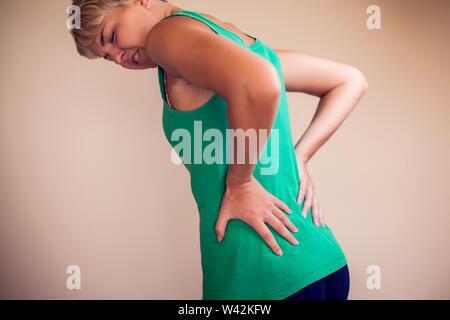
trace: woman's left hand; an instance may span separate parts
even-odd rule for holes
[[[312,220],[315,225],[319,228],[319,222],[321,226],[325,226],[324,217],[323,219],[322,211],[318,203],[314,188],[314,186],[306,165],[306,160],[299,156],[297,157],[298,161],[299,177],[301,182],[299,191],[297,199],[298,204],[300,205],[305,197],[305,202],[302,209],[302,215],[306,218],[308,212],[311,207],[312,209]]]

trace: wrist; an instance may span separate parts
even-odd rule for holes
[[[309,161],[308,157],[302,154],[297,154],[297,161],[301,162],[305,164]]]
[[[241,176],[234,174],[230,174],[229,172],[226,177],[226,186],[229,187],[237,187],[245,185],[251,182],[252,176],[246,177],[248,176]]]

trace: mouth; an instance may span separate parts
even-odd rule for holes
[[[141,63],[141,52],[140,54],[139,49],[137,49],[135,53],[132,57],[132,62],[136,65],[140,65]]]

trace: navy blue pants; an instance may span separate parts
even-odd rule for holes
[[[331,274],[307,286],[290,296],[283,300],[347,300],[349,292],[350,286],[350,277],[348,267],[346,264],[345,266]]]

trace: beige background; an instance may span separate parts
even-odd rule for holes
[[[187,170],[170,162],[170,147],[163,134],[161,122],[162,102],[158,87],[156,70],[138,71],[125,70],[109,62],[89,61],[77,55],[73,41],[65,24],[68,1],[52,0],[30,1],[0,0],[0,84],[0,299],[201,299],[201,274],[197,210],[189,188]],[[449,72],[450,1],[374,1],[353,0],[211,1],[172,1],[179,7],[208,13],[230,22],[274,48],[299,50],[355,66],[364,73],[369,83],[368,91],[358,106],[335,134],[312,159],[309,166],[326,220],[346,253],[351,273],[350,299],[450,299],[449,204]],[[288,93],[294,139],[298,139],[307,126],[318,103],[317,98],[298,93]],[[381,6],[382,29],[370,31],[365,27],[366,9],[371,3]],[[82,274],[82,290],[66,290],[67,265],[80,265]],[[371,264],[381,267],[381,290],[370,290],[366,287],[367,269]]]

